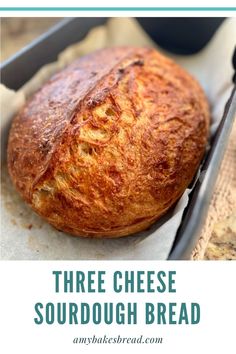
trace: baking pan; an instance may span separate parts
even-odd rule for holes
[[[214,186],[222,159],[225,151],[233,122],[235,117],[236,107],[236,91],[235,86],[226,106],[221,122],[215,135],[211,142],[211,148],[206,156],[203,164],[201,177],[197,182],[193,190],[190,195],[190,199],[185,211],[172,248],[169,255],[168,259],[175,260],[188,259],[199,237],[201,230],[213,192]],[[1,82],[8,87],[12,89],[17,90],[36,73],[36,71],[46,64],[55,61],[59,53],[69,45],[82,40],[90,29],[96,26],[104,24],[108,18],[68,18],[61,21],[47,32],[1,65]],[[196,18],[190,19],[180,18],[176,19],[170,18],[138,18],[139,22],[142,26],[155,41],[164,48],[177,53],[191,54],[196,52],[206,45],[213,35],[219,25],[223,22],[224,18],[200,18],[196,22]],[[166,34],[160,38],[157,34],[162,32]],[[183,41],[183,35],[186,35],[186,41]],[[236,60],[234,56],[234,65]]]

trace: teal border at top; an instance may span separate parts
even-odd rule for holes
[[[0,11],[236,11],[236,7],[0,7]]]

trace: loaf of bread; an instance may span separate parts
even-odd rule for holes
[[[207,101],[198,83],[186,72],[171,60],[160,54],[156,50],[148,48],[119,47],[101,50],[77,60],[51,78],[26,104],[13,121],[10,133],[8,147],[8,167],[11,178],[17,190],[35,211],[58,229],[77,236],[104,237],[120,237],[144,230],[172,207],[193,179],[204,153],[209,129],[209,111]]]

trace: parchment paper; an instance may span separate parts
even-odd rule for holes
[[[1,211],[1,259],[32,260],[55,260],[59,259],[70,260],[75,259],[79,260],[94,259],[109,260],[122,259],[159,260],[167,258],[172,245],[185,208],[188,202],[189,188],[184,194],[175,207],[165,216],[148,230],[133,236],[112,240],[77,238],[63,233],[56,230],[32,211],[22,200],[12,185],[6,169],[6,143],[11,119],[29,96],[36,90],[54,73],[68,64],[76,58],[100,48],[121,45],[146,46],[157,47],[134,19],[122,18],[113,18],[104,26],[97,27],[91,31],[83,41],[68,48],[60,54],[57,62],[46,65],[28,82],[17,92],[12,91],[1,85],[0,89],[1,97],[1,144],[2,148]],[[195,76],[203,87],[211,104],[212,118],[211,132],[213,135],[222,115],[224,107],[232,89],[231,80],[233,73],[231,65],[231,58],[235,44],[236,32],[236,19],[227,19],[220,28],[206,48],[199,53],[195,55],[185,57],[168,54]]]

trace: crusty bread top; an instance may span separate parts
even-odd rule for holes
[[[132,56],[133,50],[129,48],[122,50],[116,48],[112,50],[112,55],[107,56],[109,51],[99,51],[99,60],[97,60],[98,53],[93,53],[85,57],[80,58],[62,71],[55,75],[32,97],[13,122],[9,139],[9,148],[8,153],[11,172],[17,180],[17,186],[29,200],[33,185],[34,185],[47,168],[53,152],[60,141],[61,137],[73,118],[76,110],[92,89],[98,85],[100,80],[107,76],[114,67],[128,56]]]
[[[201,89],[196,81],[176,64],[153,49],[143,48],[128,48],[122,47],[102,50],[77,60],[65,69],[52,77],[29,101],[14,120],[10,132],[8,150],[8,164],[11,177],[18,190],[33,208],[57,227],[75,234],[119,236],[139,230],[135,225],[148,225],[170,208],[191,181],[202,157],[207,139],[209,123],[209,114],[207,102]]]

